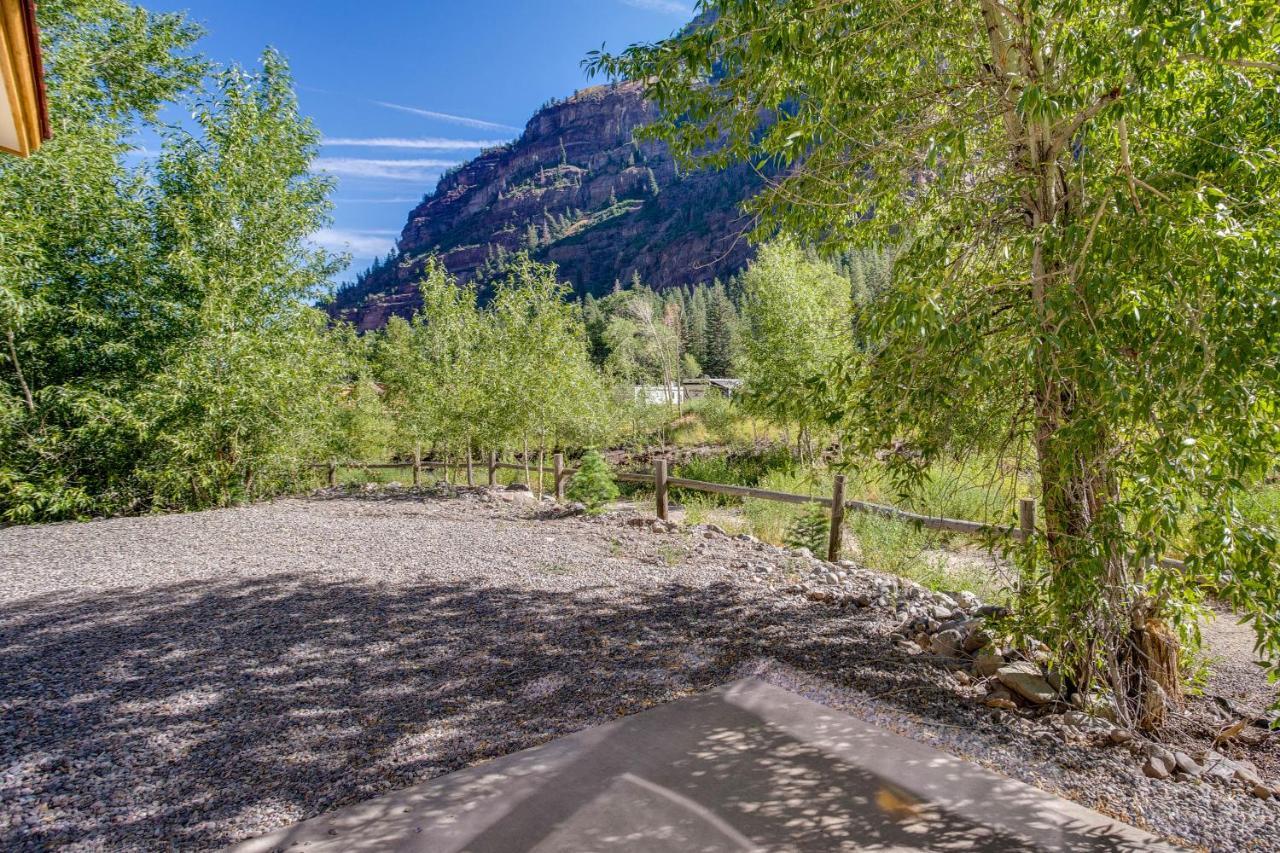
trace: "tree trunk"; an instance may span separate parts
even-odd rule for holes
[[[1168,707],[1182,704],[1177,637],[1162,620],[1157,603],[1145,591],[1145,566],[1110,543],[1122,541],[1118,535],[1108,535],[1105,526],[1113,523],[1108,508],[1118,497],[1118,484],[1107,463],[1112,451],[1108,435],[1099,427],[1091,437],[1074,418],[1081,402],[1061,382],[1046,377],[1038,400],[1036,442],[1041,478],[1047,556],[1057,605],[1070,600],[1081,584],[1092,590],[1079,613],[1057,613],[1064,623],[1062,642],[1069,646],[1059,650],[1075,666],[1070,679],[1082,693],[1099,677],[1111,688],[1123,724],[1151,731],[1163,725]],[[1098,663],[1104,671],[1093,671]]]
[[[537,491],[537,495],[540,501],[544,494],[544,476],[546,447],[545,436],[540,441],[538,460],[539,485]]]

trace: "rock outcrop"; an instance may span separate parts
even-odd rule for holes
[[[428,256],[436,253],[450,272],[463,281],[482,276],[485,267],[506,253],[527,249],[535,259],[557,263],[563,279],[579,293],[603,294],[636,276],[657,289],[696,283],[731,274],[744,266],[751,252],[744,235],[751,223],[740,211],[741,202],[759,190],[763,181],[749,165],[682,173],[662,143],[636,141],[634,131],[656,118],[655,106],[645,100],[639,84],[624,83],[586,89],[564,101],[551,103],[532,117],[518,141],[487,151],[442,178],[436,190],[410,213],[391,263],[380,265],[340,292],[332,310],[364,330],[382,326],[392,314],[410,315],[419,305],[415,283]]]

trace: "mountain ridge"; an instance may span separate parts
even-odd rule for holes
[[[436,190],[411,210],[393,255],[338,291],[329,311],[363,331],[382,327],[392,315],[409,316],[421,305],[415,284],[427,259],[434,254],[462,282],[481,280],[509,253],[525,250],[536,260],[553,263],[578,295],[601,295],[636,277],[658,290],[710,281],[739,271],[753,254],[745,236],[752,223],[740,210],[741,203],[763,187],[763,179],[747,164],[717,170],[681,171],[663,143],[637,140],[634,131],[657,118],[657,108],[644,98],[642,84],[626,82],[582,89],[570,98],[548,102],[530,119],[518,140],[486,151],[442,176]]]

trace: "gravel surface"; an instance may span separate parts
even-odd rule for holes
[[[0,529],[0,849],[210,849],[752,673],[1190,845],[1213,849],[1280,849],[1280,805],[1214,786],[1147,780],[1127,751],[1098,746],[1052,720],[992,711],[965,697],[945,665],[927,655],[911,655],[890,635],[899,620],[892,606],[834,606],[785,591],[816,567],[768,546],[708,533],[654,532],[625,518],[560,518],[528,497],[479,491],[452,498],[398,494],[317,496],[217,512]],[[846,583],[866,585],[868,576],[852,572]]]

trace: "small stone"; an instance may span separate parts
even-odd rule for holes
[[[1234,774],[1235,780],[1248,787],[1257,788],[1263,787],[1263,781],[1251,764],[1247,762],[1237,762],[1235,767]]]
[[[982,602],[975,593],[966,590],[953,593],[953,596],[961,607],[970,612],[975,612],[982,607]]]
[[[1174,752],[1174,756],[1177,772],[1190,776],[1198,778],[1203,774],[1204,770],[1203,766],[1196,762],[1190,756],[1183,752]]]
[[[813,559],[813,553],[807,548],[801,548],[793,549],[792,554],[803,559]]]
[[[1197,759],[1203,767],[1203,775],[1212,780],[1225,783],[1232,781],[1235,771],[1235,764],[1229,759],[1213,750],[1209,749],[1197,754]]]
[[[988,707],[1004,710],[1017,710],[1017,705],[1009,691],[1000,686],[996,686],[987,696],[982,703]]]
[[[945,593],[939,592],[933,594],[933,602],[954,611],[959,605],[951,596]]]
[[[1039,667],[1029,662],[1019,662],[1001,667],[996,674],[1002,684],[1027,700],[1037,704],[1043,704],[1054,701],[1057,695],[1041,673]]]
[[[1263,784],[1260,783],[1252,787],[1252,794],[1259,799],[1266,800],[1270,799],[1273,795],[1272,790]]]
[[[1149,756],[1143,764],[1142,771],[1147,777],[1155,779],[1167,779],[1170,775],[1170,771],[1163,762],[1157,757],[1153,756]]]
[[[968,686],[973,683],[971,676],[963,670],[957,670],[952,673],[953,679],[962,686]]]
[[[1175,755],[1173,752],[1158,744],[1151,743],[1146,745],[1144,749],[1146,755],[1149,759],[1159,763],[1163,767],[1167,774],[1171,774],[1175,770],[1177,765]]]
[[[927,611],[935,620],[944,621],[951,619],[953,614],[953,609],[940,604],[936,604],[929,607]]]
[[[980,629],[970,631],[963,644],[964,652],[973,653],[989,645],[992,641],[991,636],[986,632]]]
[[[953,657],[958,654],[963,642],[963,638],[960,631],[956,629],[949,629],[932,636],[930,644],[930,651],[935,655],[946,657]]]
[[[1006,662],[1004,657],[997,653],[989,651],[983,651],[976,656],[974,662],[974,670],[977,675],[984,678],[995,676],[998,671]]]
[[[1132,742],[1135,738],[1135,734],[1129,730],[1117,727],[1110,730],[1108,738],[1112,744],[1120,745]]]

